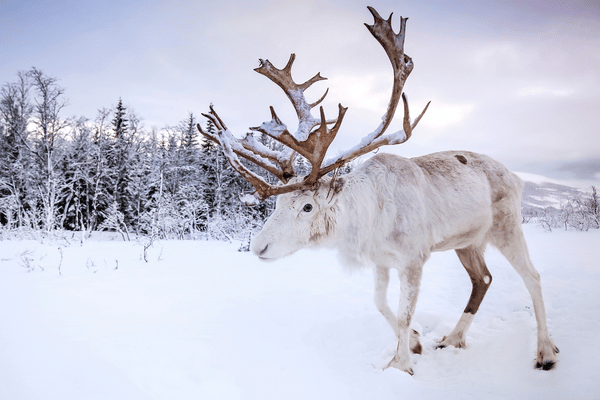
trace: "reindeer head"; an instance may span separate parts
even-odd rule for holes
[[[393,67],[394,78],[391,98],[380,125],[371,133],[367,135],[354,147],[344,152],[337,158],[325,160],[327,150],[339,131],[346,109],[339,103],[337,119],[327,119],[321,106],[318,119],[313,116],[311,110],[323,101],[328,91],[316,102],[308,103],[303,92],[316,82],[326,79],[318,73],[312,78],[301,84],[295,83],[290,72],[296,55],[291,55],[287,65],[282,69],[275,68],[268,60],[260,60],[260,66],[254,70],[265,76],[282,88],[291,102],[298,117],[298,130],[292,135],[271,107],[272,119],[249,130],[262,133],[285,145],[285,150],[274,151],[262,145],[249,133],[242,139],[235,138],[212,107],[205,117],[211,120],[217,129],[216,133],[205,132],[198,124],[198,129],[204,136],[220,145],[233,168],[254,186],[255,192],[241,198],[247,205],[253,205],[271,196],[287,194],[278,198],[276,209],[252,244],[253,250],[258,255],[270,254],[269,258],[279,258],[326,237],[331,231],[331,225],[327,217],[335,211],[335,202],[325,201],[324,192],[331,191],[325,183],[327,174],[360,156],[385,145],[401,144],[410,138],[414,130],[430,103],[412,124],[406,97],[402,92],[405,82],[413,68],[412,59],[404,53],[405,30],[407,18],[400,18],[400,31],[396,35],[391,26],[392,15],[385,21],[372,7],[368,7],[374,18],[374,25],[364,24],[384,48]],[[257,164],[278,178],[281,183],[277,185],[270,184],[242,164],[240,157]],[[394,116],[400,97],[404,105],[403,130],[390,134],[384,135]],[[298,155],[304,157],[311,165],[310,174],[299,178],[293,167],[293,160]],[[274,249],[274,240],[279,242],[288,241],[287,250]],[[294,227],[289,229],[276,229],[275,226]],[[262,240],[272,236],[272,241]]]
[[[344,182],[343,178],[322,177],[313,188],[297,190],[279,195],[276,202],[276,209],[265,224],[261,232],[252,240],[251,251],[264,261],[273,261],[291,254],[303,248],[322,245],[335,237],[336,223],[342,210],[337,194],[343,188]],[[292,179],[291,183],[295,183],[303,178],[296,177]]]

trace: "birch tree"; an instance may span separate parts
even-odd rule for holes
[[[62,150],[58,145],[62,138],[69,121],[60,117],[61,110],[67,105],[67,100],[63,97],[64,89],[57,85],[57,79],[46,75],[40,70],[33,68],[27,73],[32,81],[32,86],[36,94],[33,105],[32,120],[34,127],[35,143],[30,148],[38,161],[39,173],[33,183],[37,188],[42,208],[43,218],[42,224],[45,231],[49,232],[54,229],[57,210],[56,206],[62,194],[64,177],[56,168],[63,154]]]

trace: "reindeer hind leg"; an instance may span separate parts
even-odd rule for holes
[[[557,361],[557,357],[558,349],[550,337],[547,326],[546,312],[542,294],[541,280],[539,274],[533,265],[531,261],[521,226],[519,222],[516,221],[504,229],[501,234],[497,234],[492,244],[497,247],[519,274],[522,278],[532,299],[537,325],[538,345],[536,361],[536,368],[547,370],[552,369]]]
[[[455,327],[449,335],[444,337],[436,348],[443,348],[449,346],[453,346],[458,348],[462,348],[466,346],[466,334],[483,299],[492,281],[492,277],[485,263],[483,256],[485,247],[470,246],[470,247],[455,250],[462,264],[468,273],[472,283],[472,291],[466,307]]]

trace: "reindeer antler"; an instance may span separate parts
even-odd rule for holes
[[[312,186],[324,175],[360,156],[381,146],[404,143],[410,136],[428,107],[429,103],[415,121],[411,124],[407,100],[402,92],[405,82],[413,68],[412,59],[404,53],[405,30],[407,18],[401,18],[400,30],[398,34],[394,33],[391,23],[392,14],[386,21],[372,7],[368,7],[374,18],[374,25],[364,24],[384,48],[392,64],[394,75],[392,94],[388,107],[377,129],[362,139],[360,143],[333,160],[323,162],[327,150],[337,134],[347,108],[338,105],[338,118],[327,121],[322,107],[320,107],[320,118],[315,118],[310,111],[323,101],[329,90],[315,103],[308,103],[303,92],[316,82],[327,79],[318,74],[302,84],[295,83],[291,75],[291,69],[296,56],[292,54],[284,69],[277,69],[267,60],[260,60],[260,66],[254,70],[263,74],[283,89],[294,107],[299,120],[298,129],[294,134],[290,133],[271,107],[272,119],[250,130],[263,133],[288,147],[281,151],[273,151],[257,142],[250,133],[243,139],[236,139],[227,128],[211,106],[210,114],[202,114],[211,120],[217,129],[217,134],[205,133],[198,124],[201,133],[222,146],[225,154],[233,167],[255,187],[256,191],[253,195],[258,202],[271,196],[285,193]],[[277,177],[284,184],[277,186],[271,185],[242,164],[238,155],[262,167]],[[296,153],[306,158],[311,165],[311,171],[302,181],[288,182],[296,175],[292,164]],[[394,116],[400,97],[402,97],[404,105],[403,131],[383,136]]]

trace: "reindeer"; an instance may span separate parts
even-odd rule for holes
[[[380,125],[357,145],[335,158],[324,161],[327,150],[340,128],[346,109],[339,104],[337,118],[328,121],[321,106],[318,119],[310,111],[325,98],[327,92],[314,103],[307,103],[303,92],[314,83],[324,79],[319,73],[302,84],[295,83],[291,75],[294,53],[283,69],[277,69],[267,60],[260,60],[260,66],[255,69],[282,88],[293,105],[299,119],[298,130],[292,135],[271,107],[272,119],[254,128],[242,139],[235,138],[212,107],[205,116],[213,122],[218,131],[214,134],[198,128],[203,135],[220,145],[232,166],[254,186],[256,192],[240,196],[250,206],[278,194],[275,210],[251,244],[251,251],[263,261],[275,261],[304,248],[328,247],[338,249],[342,264],[349,267],[368,266],[373,267],[375,278],[375,304],[393,330],[398,340],[396,353],[388,365],[413,375],[409,350],[420,352],[417,332],[409,330],[418,295],[423,266],[432,252],[454,249],[472,281],[472,292],[463,313],[452,331],[440,341],[437,347],[465,348],[467,332],[493,279],[485,263],[484,252],[488,244],[498,248],[522,278],[532,298],[537,324],[538,343],[536,367],[549,371],[556,363],[558,350],[548,332],[540,278],[530,259],[521,226],[520,202],[523,182],[501,164],[484,155],[463,151],[447,151],[409,159],[389,154],[377,154],[345,176],[326,176],[352,160],[385,145],[406,143],[429,105],[412,123],[406,96],[402,93],[405,82],[413,68],[412,59],[403,52],[407,18],[400,18],[400,33],[393,32],[391,15],[386,21],[371,7],[367,7],[374,18],[374,24],[365,26],[383,47],[392,64],[394,78],[391,99]],[[387,302],[387,289],[392,268],[398,274],[401,286],[398,313],[394,315]],[[401,97],[404,105],[403,130],[385,135]],[[240,157],[254,163],[268,171],[282,182],[278,185],[270,184],[243,164]],[[286,147],[279,151],[271,150],[254,139],[252,132],[262,132]],[[297,154],[309,161],[311,169],[307,176],[298,177],[293,167]]]

